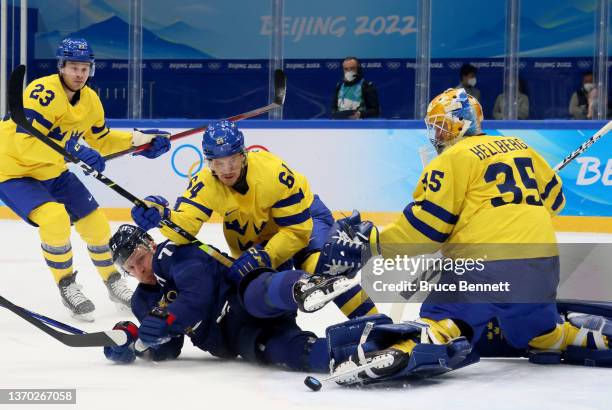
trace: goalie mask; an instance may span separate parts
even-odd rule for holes
[[[438,153],[459,141],[462,137],[472,135],[477,135],[481,133],[480,125],[482,120],[482,108],[476,99],[466,93],[464,89],[449,89],[434,98],[429,104],[425,120],[428,132],[428,137]]]

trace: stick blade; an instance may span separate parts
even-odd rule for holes
[[[12,72],[9,80],[8,95],[9,111],[14,122],[19,123],[20,118],[23,113],[23,83],[26,69],[26,65],[19,65]]]
[[[128,342],[125,332],[118,330],[112,330],[110,331],[105,331],[92,333],[72,335],[58,332],[59,334],[57,339],[64,344],[71,347],[92,347],[115,346],[121,346]]]
[[[279,69],[276,69],[274,75],[274,82],[275,94],[274,103],[282,106],[284,103],[286,95],[286,76],[283,70]]]

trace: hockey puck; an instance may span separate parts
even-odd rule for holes
[[[312,376],[307,376],[304,381],[304,383],[307,387],[313,391],[318,391],[321,389],[322,385],[320,381],[316,378]]]

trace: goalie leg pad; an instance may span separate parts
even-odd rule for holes
[[[356,373],[336,381],[341,384],[367,383],[400,379],[413,376],[427,377],[447,372],[477,362],[479,357],[471,352],[471,344],[463,337],[457,338],[446,344],[432,344],[428,342],[426,330],[428,325],[416,322],[406,322],[394,325],[387,316],[380,314],[352,320],[327,328],[327,334],[332,368],[334,372],[345,372],[349,369],[354,368]],[[389,347],[395,343],[406,341],[414,346],[408,355]],[[380,361],[381,366],[362,371],[360,367],[375,360]]]
[[[609,347],[610,340],[612,339],[612,321],[606,317],[593,315],[570,314],[568,316],[570,323],[580,329],[572,344],[568,346],[563,358],[566,363],[579,364],[587,366],[602,367],[612,367],[612,351]]]
[[[331,359],[338,363],[348,360],[351,355],[355,353],[362,334],[368,322],[374,323],[374,326],[385,324],[393,324],[392,320],[387,316],[383,314],[377,314],[365,317],[361,317],[330,326],[326,330],[326,337],[328,344],[328,348]],[[381,347],[372,339],[369,343],[367,350],[377,350]]]

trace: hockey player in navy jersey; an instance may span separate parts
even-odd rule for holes
[[[266,269],[251,273],[240,282],[239,287],[229,281],[226,267],[193,245],[177,245],[168,240],[157,245],[146,232],[132,225],[122,225],[109,241],[113,260],[118,269],[135,277],[139,282],[132,299],[132,311],[141,323],[139,327],[130,322],[120,322],[114,328],[126,331],[130,342],[120,347],[105,347],[104,352],[107,358],[116,362],[128,363],[139,357],[157,361],[178,358],[186,335],[195,346],[218,357],[229,358],[240,356],[249,361],[282,365],[295,370],[326,371],[330,363],[325,340],[299,328],[295,321],[297,309],[309,312],[322,308],[327,302],[358,284],[357,280],[342,276],[326,277],[308,275],[299,270],[277,272]],[[134,349],[138,338],[147,349]]]

